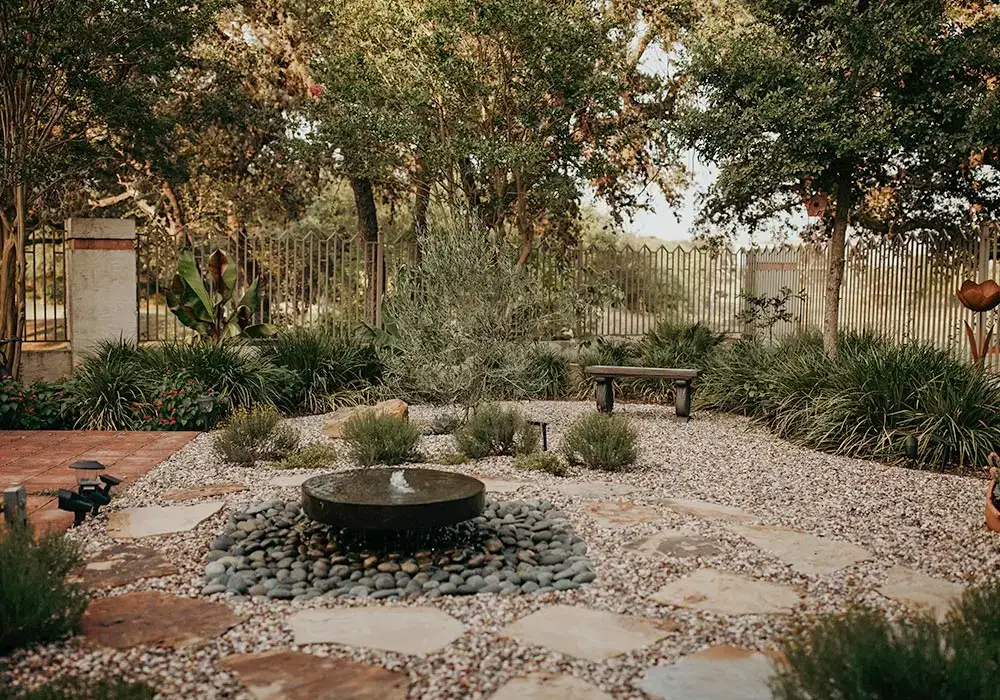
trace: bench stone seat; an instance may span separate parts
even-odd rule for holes
[[[596,396],[598,411],[610,413],[613,409],[614,401],[613,383],[615,378],[640,378],[670,380],[674,382],[675,396],[675,411],[677,416],[690,420],[691,401],[693,392],[693,381],[700,375],[700,370],[694,369],[591,365],[584,369],[585,373],[597,377]]]

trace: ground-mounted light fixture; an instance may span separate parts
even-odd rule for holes
[[[107,467],[96,460],[79,460],[71,463],[70,468],[79,472],[77,492],[67,489],[59,489],[58,509],[74,513],[74,526],[80,525],[85,519],[87,514],[97,515],[100,507],[107,505],[111,502],[111,488],[122,483],[122,479],[106,474],[96,474]]]

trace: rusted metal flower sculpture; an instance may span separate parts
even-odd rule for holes
[[[974,332],[969,322],[965,320],[965,328],[973,360],[981,366],[985,363],[985,357],[993,332],[992,326],[984,335],[984,314],[1000,305],[1000,286],[993,279],[978,283],[966,279],[962,284],[957,293],[958,298],[965,307],[979,314],[978,333]]]

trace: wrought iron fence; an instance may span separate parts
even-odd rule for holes
[[[590,246],[569,249],[542,245],[535,250],[528,268],[541,277],[550,295],[572,295],[578,314],[573,330],[577,337],[642,335],[659,321],[700,322],[735,337],[749,330],[738,317],[748,295],[777,296],[784,287],[803,296],[789,299],[787,306],[791,319],[774,327],[774,336],[822,328],[828,254],[823,246],[804,245],[741,249],[666,244],[658,248]],[[921,341],[965,353],[963,323],[977,321],[958,301],[955,293],[962,281],[979,276],[999,278],[1000,243],[995,235],[986,245],[961,248],[943,260],[916,242],[876,246],[848,246],[840,311],[842,330],[874,331],[901,342]],[[250,237],[223,245],[238,267],[240,281],[260,277],[261,305],[257,320],[284,326],[313,324],[345,329],[370,320],[365,301],[374,260],[385,259],[386,280],[372,280],[377,295],[392,287],[398,269],[415,255],[407,243],[370,244],[359,238],[309,235],[299,238]],[[174,245],[157,245],[139,237],[138,254],[140,340],[169,340],[185,337],[187,332],[168,311],[163,293],[176,269],[177,253]],[[1000,351],[995,338],[987,363],[1000,371]],[[211,249],[204,245],[195,255],[203,263]],[[995,310],[986,318],[994,326],[1000,318]]]
[[[68,340],[68,328],[66,310],[66,265],[64,232],[60,229],[46,227],[31,232],[25,243],[25,272],[24,287],[25,309],[25,331],[23,341],[27,343],[59,342]]]

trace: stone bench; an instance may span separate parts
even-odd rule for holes
[[[614,403],[613,383],[615,378],[629,378],[652,379],[673,381],[675,392],[675,410],[678,417],[690,419],[691,400],[693,393],[693,381],[701,372],[696,369],[685,369],[619,366],[606,366],[594,365],[585,367],[585,374],[597,377],[596,395],[597,409],[602,412],[612,412]]]

